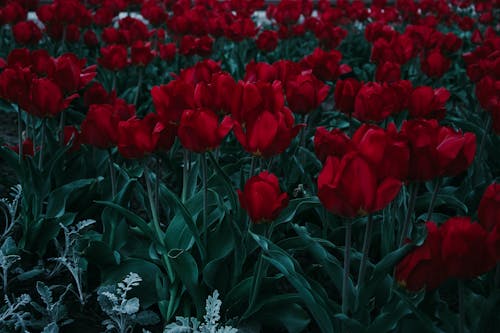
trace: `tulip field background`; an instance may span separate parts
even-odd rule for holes
[[[497,332],[500,322],[500,1],[463,0],[330,1],[196,0],[62,0],[40,3],[36,0],[0,0],[0,332],[205,332],[354,332]]]

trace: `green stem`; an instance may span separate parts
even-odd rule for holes
[[[158,209],[155,205],[155,201],[150,177],[151,177],[151,172],[148,167],[146,162],[144,165],[144,174],[150,207],[152,217],[153,221],[154,230],[156,234],[156,237],[160,245],[165,249],[164,233],[161,229],[158,216]],[[172,284],[175,279],[174,273],[167,253],[163,253],[162,258],[167,270],[167,273]]]
[[[187,199],[188,182],[189,172],[189,163],[190,165],[189,157],[189,152],[185,149],[184,148],[183,155],[183,185],[182,189],[181,198],[182,203],[186,203]]]
[[[18,133],[18,138],[19,150],[18,148],[19,154],[19,163],[21,163],[23,156],[23,147],[22,128],[22,110],[20,106],[18,105],[18,125],[17,129]]]
[[[158,158],[156,160],[156,167],[155,190],[155,205],[157,208],[158,212],[158,216],[160,216],[160,208],[161,210],[160,203],[160,190],[159,192],[161,177],[161,160],[162,159]]]
[[[405,240],[407,236],[409,227],[415,206],[417,194],[418,194],[419,182],[414,182],[416,183],[411,184],[410,196],[408,205],[408,209],[407,213],[402,229],[400,236],[399,243],[399,247],[403,246]]]
[[[465,333],[465,319],[464,298],[464,281],[459,279],[458,284],[458,288],[459,308],[459,333]]]
[[[441,185],[441,178],[437,178],[436,182],[432,195],[428,210],[426,220],[429,221],[431,219],[438,193]]]
[[[255,169],[255,162],[256,158],[255,155],[252,155],[251,159],[250,170],[248,178],[250,178],[254,175]]]
[[[108,149],[108,161],[110,177],[111,184],[112,198],[113,200],[116,196],[117,187],[116,184],[116,179],[115,175],[114,164],[111,151],[112,150]]]
[[[64,130],[65,118],[65,114],[66,113],[62,112],[60,114],[60,118],[59,131],[60,129],[59,138],[61,146],[64,146]]]
[[[205,249],[208,249],[208,201],[207,203],[208,192],[207,177],[208,179],[207,171],[208,165],[207,167],[206,153],[204,153],[200,156],[201,160],[202,175],[203,197],[203,227],[204,243]]]
[[[364,281],[366,270],[368,255],[369,250],[371,241],[373,225],[373,219],[372,214],[369,214],[367,223],[365,231],[363,246],[362,251],[362,257],[360,265],[360,267],[358,275],[358,292],[360,287]]]
[[[38,164],[38,168],[41,170],[42,169],[43,155],[44,150],[45,146],[46,126],[46,119],[44,119],[43,118],[42,123],[41,140],[40,147]]]
[[[143,66],[139,67],[139,73],[138,77],[137,90],[135,96],[133,105],[134,104],[137,108],[138,98],[139,100],[140,90],[142,85],[143,77]]]
[[[161,244],[163,241],[163,232],[160,227],[158,215],[157,208],[155,204],[154,196],[152,188],[150,176],[151,176],[151,172],[148,167],[146,163],[145,162],[144,166],[146,186],[147,190],[151,213],[153,221],[154,228],[157,236]]]
[[[347,316],[348,312],[348,307],[349,303],[348,296],[349,298],[348,291],[348,286],[350,269],[351,243],[352,225],[352,221],[348,220],[346,224],[345,240],[344,259],[343,284],[342,282],[342,313]]]
[[[482,135],[481,141],[477,155],[477,159],[480,163],[481,161],[482,155],[483,153],[486,140],[487,137],[489,133],[489,129],[491,124],[491,119],[492,117],[488,114],[484,129],[485,131],[483,137]]]
[[[115,91],[116,90],[117,78],[117,73],[118,75],[117,71],[113,71],[113,75],[112,86],[111,91]]]

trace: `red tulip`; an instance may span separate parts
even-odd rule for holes
[[[287,104],[294,113],[301,114],[306,114],[318,108],[321,103],[325,100],[329,92],[329,86],[320,81],[310,72],[303,72],[302,74],[286,82],[286,96]]]
[[[173,143],[175,138],[175,132],[172,126],[166,126],[158,121],[158,116],[153,113],[149,113],[142,119],[134,117],[124,121],[120,121],[118,125],[118,149],[121,155],[129,159],[135,159],[140,158],[157,150],[169,150]]]
[[[140,66],[146,66],[152,61],[154,57],[154,53],[151,49],[150,43],[145,43],[141,41],[135,41],[131,48],[131,61],[133,65]]]
[[[474,133],[468,132],[464,134],[460,131],[455,131],[454,129],[447,127],[441,127],[438,136],[438,145],[436,148],[438,155],[438,164],[442,175],[447,176],[455,176],[465,171],[471,164],[475,156],[476,148],[476,137]]]
[[[445,106],[450,96],[450,94],[448,90],[444,88],[433,89],[432,87],[426,86],[422,86],[414,89],[410,97],[409,105],[408,107],[410,116],[416,118],[434,118],[440,120],[445,117],[446,110]]]
[[[406,180],[408,175],[409,159],[409,151],[408,144],[405,138],[398,133],[394,123],[389,123],[386,130],[377,126],[364,124],[353,133],[352,143],[365,159],[371,163],[379,178],[395,178],[402,181]]]
[[[181,80],[172,80],[167,85],[155,86],[151,89],[151,93],[155,109],[162,122],[166,124],[172,123],[173,124],[178,124],[180,120],[183,111],[187,109],[192,109],[195,107],[194,98],[194,86]]]
[[[397,265],[395,271],[395,277],[399,284],[411,291],[417,291],[423,288],[430,290],[437,289],[447,278],[443,265],[443,261],[441,257],[442,236],[440,231],[435,223],[431,222],[426,222],[427,236],[423,244],[415,249],[403,258]]]
[[[392,82],[397,81],[401,79],[401,67],[399,64],[391,62],[385,62],[381,65],[377,66],[377,69],[375,75],[375,80],[381,82]]]
[[[251,177],[245,184],[243,191],[238,190],[239,201],[243,209],[247,211],[253,223],[263,223],[270,222],[276,219],[280,213],[288,204],[288,195],[280,190],[278,179],[275,175],[263,170],[259,175]]]
[[[496,265],[496,258],[493,257],[487,241],[488,233],[479,223],[472,223],[470,218],[466,217],[455,217],[448,220],[443,224],[440,230],[443,238],[442,249],[442,257],[447,274],[451,277],[463,279],[471,279],[488,271]]]
[[[397,105],[398,97],[395,90],[389,87],[388,85],[375,82],[368,82],[363,85],[358,92],[355,98],[353,116],[361,121],[370,121],[379,122],[385,119],[390,115],[398,111]]]
[[[257,115],[257,118],[243,124],[235,120],[234,127],[234,132],[237,139],[246,151],[256,156],[270,157],[282,153],[288,147],[303,125],[294,126],[294,118],[291,111],[287,107],[281,110],[276,112],[265,111]]]
[[[31,92],[31,107],[26,111],[38,117],[53,117],[55,116],[68,107],[72,100],[79,96],[75,94],[64,99],[63,93],[57,84],[47,78],[41,78],[39,79],[34,79],[32,83]]]
[[[487,187],[483,195],[479,205],[478,212],[478,218],[479,222],[486,230],[491,231],[495,227],[500,224],[500,183],[494,183]]]
[[[313,53],[305,57],[301,62],[302,67],[305,69],[311,69],[313,74],[319,79],[323,81],[334,81],[340,74],[340,67],[339,63],[342,58],[342,54],[338,50],[325,51],[317,47],[313,52]]]
[[[132,117],[136,110],[130,107],[125,104],[121,104],[118,99],[115,105],[106,104],[100,105],[91,105],[85,119],[83,121],[81,126],[82,142],[84,143],[93,145],[101,149],[107,149],[117,144],[118,140],[118,125],[121,120],[126,120]]]
[[[260,50],[266,52],[270,52],[277,48],[278,42],[278,36],[277,32],[270,30],[266,30],[259,34],[259,35],[256,41],[256,45]]]
[[[216,113],[209,109],[203,108],[196,110],[185,110],[182,114],[178,130],[178,136],[182,145],[189,150],[200,153],[211,150],[219,146],[226,135],[228,134],[232,127],[232,121],[229,117],[225,117],[220,124],[219,122],[219,118]]]
[[[345,114],[350,114],[354,111],[354,107],[355,99],[362,85],[359,81],[353,78],[349,78],[344,80],[338,80],[335,87],[334,96],[335,104],[335,108]]]
[[[106,47],[102,47],[100,50],[101,52],[101,56],[98,60],[99,64],[105,68],[114,71],[118,71],[126,67],[128,63],[127,54],[127,49],[122,45],[111,45]]]
[[[374,169],[366,159],[359,152],[352,152],[345,155],[341,158],[331,156],[327,158],[326,163],[318,178],[318,196],[325,207],[333,213],[348,217],[362,216],[379,210],[383,208],[396,197],[401,187],[401,181],[394,178],[379,178]]]
[[[22,44],[34,44],[38,43],[42,36],[42,32],[38,26],[32,21],[24,21],[16,24],[12,27],[13,36],[17,43]]]
[[[451,65],[451,61],[442,54],[440,50],[433,50],[424,57],[423,55],[421,58],[421,68],[424,73],[428,76],[434,78],[439,78],[443,76],[447,72]]]
[[[343,132],[339,129],[335,128],[330,131],[323,127],[317,127],[314,139],[314,144],[315,152],[319,160],[323,163],[325,162],[328,156],[335,156],[340,158],[349,152],[354,150],[355,148],[350,138]]]

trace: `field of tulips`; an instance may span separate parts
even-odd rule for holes
[[[160,332],[247,333],[266,332],[376,333],[393,332],[495,332],[500,326],[500,0],[377,0],[369,1],[285,0],[268,3],[263,0],[59,0],[41,3],[36,0],[0,0],[0,165],[0,332]]]

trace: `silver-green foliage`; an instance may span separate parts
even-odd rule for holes
[[[222,301],[218,299],[219,294],[216,289],[213,294],[207,298],[205,310],[204,322],[200,323],[196,318],[176,317],[176,322],[166,326],[163,333],[237,333],[238,329],[228,326],[223,326],[219,327],[218,321],[220,320],[220,312]]]
[[[108,319],[104,320],[102,324],[106,327],[106,332],[114,332],[123,333],[132,332],[136,324],[143,325],[153,325],[159,322],[159,318],[153,311],[140,311],[140,300],[136,297],[128,299],[126,294],[134,288],[139,285],[142,279],[138,274],[131,272],[120,282],[115,286],[105,286],[98,289],[98,301],[103,311],[108,315]]]

